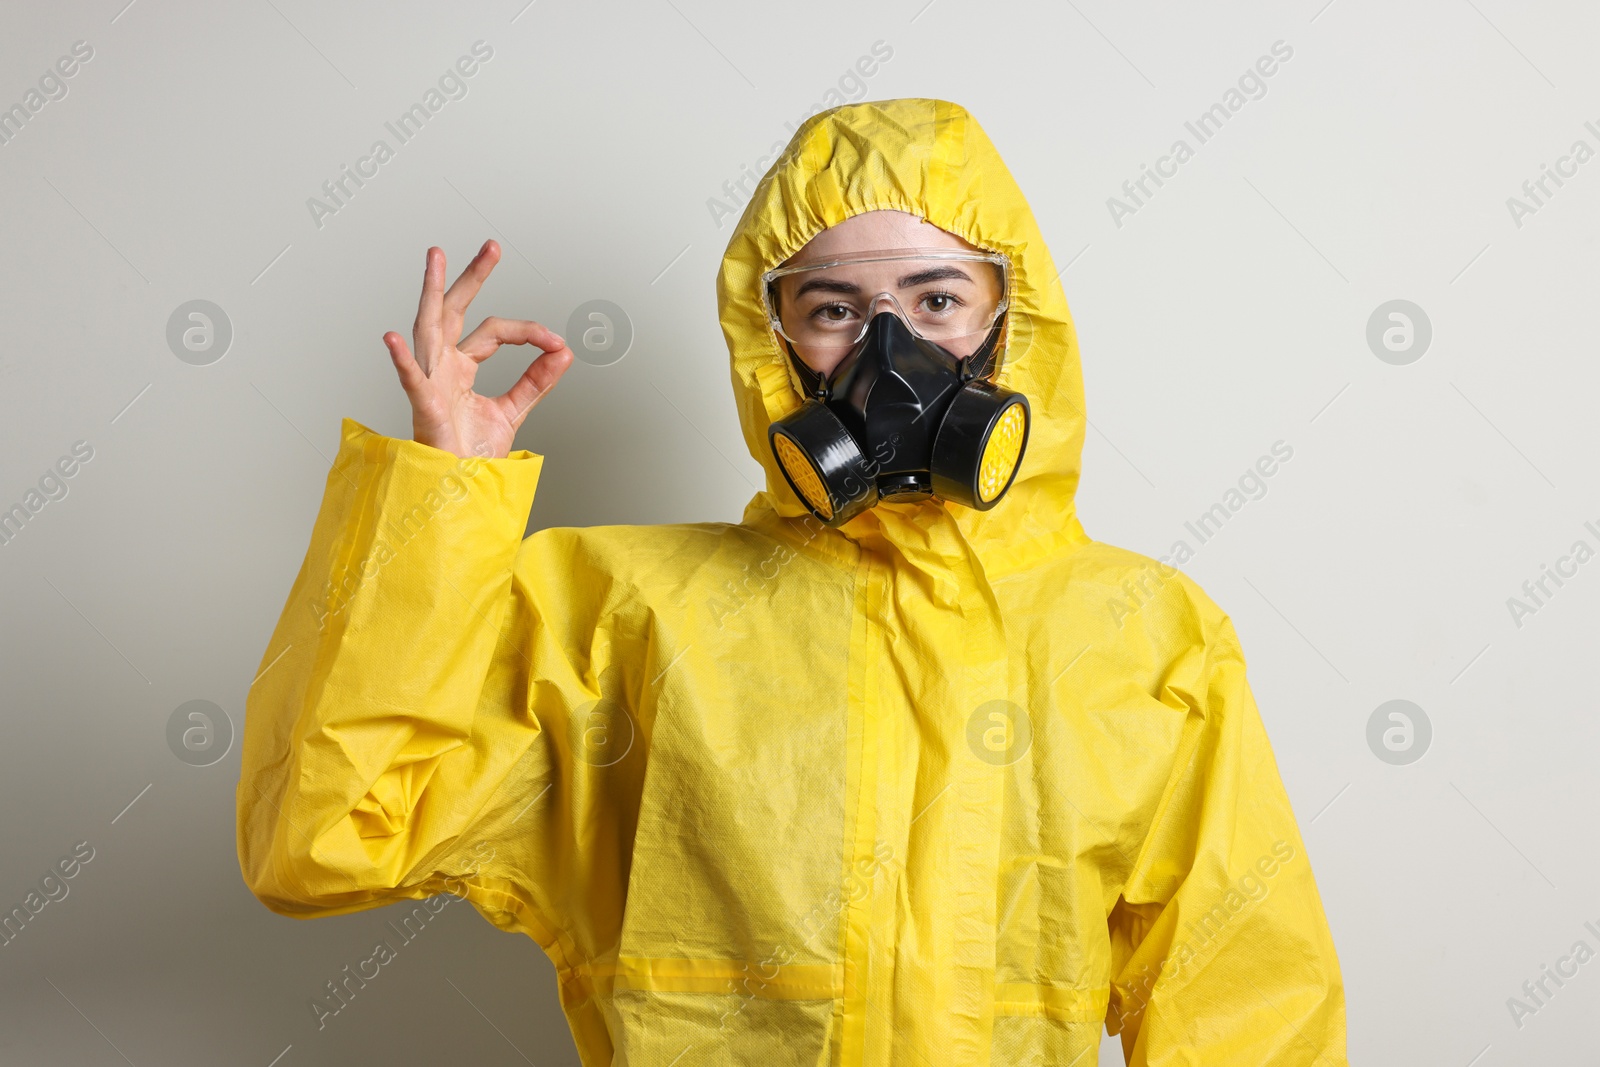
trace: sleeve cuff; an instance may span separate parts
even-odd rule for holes
[[[463,480],[475,490],[484,489],[493,502],[492,510],[518,515],[524,525],[541,475],[544,456],[525,449],[514,449],[504,458],[459,457],[454,454],[417,441],[386,436],[347,416],[341,422],[341,443],[330,477],[349,467],[375,465],[403,473],[403,480],[421,486],[440,484],[442,493]]]

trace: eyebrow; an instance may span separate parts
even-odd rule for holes
[[[972,281],[971,276],[961,268],[949,265],[940,265],[902,276],[897,281],[897,288],[906,288],[939,280],[957,280]],[[813,278],[801,284],[794,294],[796,298],[813,291],[819,291],[853,295],[862,291],[858,284],[844,280],[824,278]]]

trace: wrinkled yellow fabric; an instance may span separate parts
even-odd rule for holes
[[[238,852],[246,884],[273,911],[300,917],[338,914],[450,890],[493,922],[536,939],[558,969],[561,1002],[585,1064],[1093,1065],[1105,1022],[1135,1065],[1345,1065],[1343,989],[1324,913],[1227,616],[1187,577],[1085,535],[1073,508],[1085,424],[1078,347],[1055,267],[1024,199],[979,125],[958,105],[913,99],[850,105],[812,117],[755,191],[724,256],[716,288],[742,430],[767,479],[738,522],[525,530],[543,458],[527,451],[474,463],[346,421],[307,553],[249,695],[238,796]],[[1034,420],[1019,477],[996,508],[982,513],[939,501],[874,507],[835,531],[808,520],[767,449],[766,426],[800,402],[799,384],[761,313],[758,277],[824,228],[876,207],[909,211],[1013,263],[1007,355],[997,383],[1028,395]]]

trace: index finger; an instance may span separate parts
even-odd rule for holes
[[[480,363],[490,356],[503,344],[531,344],[548,352],[565,346],[564,340],[548,328],[537,322],[529,320],[514,320],[490,316],[456,346],[459,352]]]
[[[413,330],[416,354],[425,376],[431,376],[431,370],[439,364],[442,353],[441,304],[445,266],[445,257],[442,249],[435,246],[429,248],[426,255],[425,277]]]

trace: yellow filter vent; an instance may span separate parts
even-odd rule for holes
[[[978,477],[979,498],[985,502],[993,501],[1007,485],[1018,460],[1026,429],[1026,408],[1020,403],[1014,403],[1007,408],[994,427],[985,446]]]
[[[789,438],[781,433],[773,437],[776,455],[786,473],[807,503],[825,520],[833,518],[833,510],[828,494],[812,464],[801,449]]]

